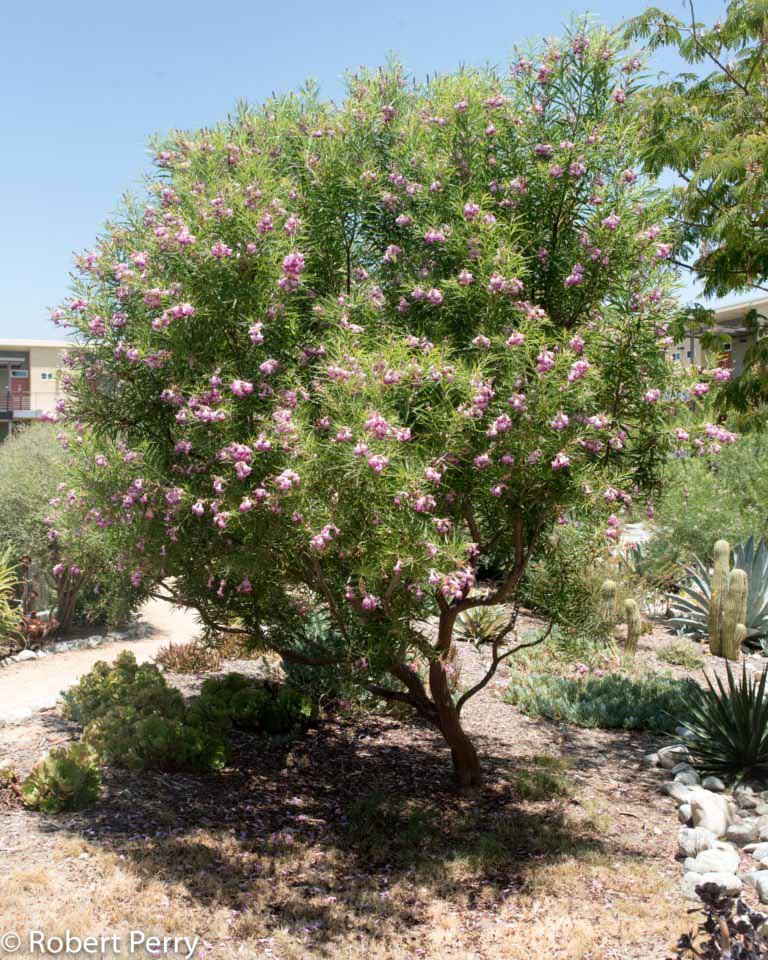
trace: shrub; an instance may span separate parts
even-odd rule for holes
[[[762,672],[758,681],[748,674],[744,662],[739,683],[735,680],[730,664],[726,660],[727,674],[727,685],[715,674],[714,681],[707,675],[707,689],[695,686],[685,709],[677,714],[688,729],[685,742],[698,768],[705,772],[727,777],[741,779],[747,776],[764,777],[768,774],[768,700],[766,696],[766,673]]]
[[[0,553],[0,656],[15,652],[22,644],[22,622],[21,609],[15,601],[14,597],[17,580],[15,566],[12,560],[10,546]]]
[[[571,723],[580,726],[610,729],[647,730],[657,732],[672,732],[678,722],[675,718],[681,716],[696,685],[689,681],[651,675],[636,680],[616,673],[584,680],[547,675],[517,675],[510,683],[504,698],[527,715]]]
[[[768,501],[768,433],[744,436],[736,444],[724,446],[716,461],[698,457],[689,457],[674,461],[670,464],[662,498],[656,505],[656,534],[647,547],[659,568],[673,560],[687,565],[699,557],[707,564],[711,561],[713,544],[720,538],[736,543],[768,535],[768,513],[765,506]]]
[[[220,769],[225,761],[225,743],[215,725],[203,723],[197,715],[187,707],[180,692],[169,685],[155,664],[137,664],[133,654],[126,650],[111,665],[101,661],[76,685],[64,694],[64,711],[66,716],[85,727],[84,739],[105,761],[134,769],[148,768],[198,771]]]
[[[36,763],[21,787],[23,803],[28,807],[46,813],[56,813],[84,808],[93,804],[97,799],[100,780],[97,754],[84,743],[76,743],[68,746],[54,749],[44,758]]]
[[[456,616],[481,603],[472,593],[481,558],[493,557],[498,580],[487,602],[503,605],[515,596],[528,563],[561,523],[594,515],[613,538],[630,491],[654,490],[672,439],[668,420],[680,401],[690,399],[682,370],[673,377],[664,337],[677,308],[664,234],[665,197],[636,170],[640,121],[627,106],[639,83],[611,34],[577,24],[562,42],[549,41],[533,54],[546,64],[546,84],[537,84],[526,59],[510,70],[468,69],[412,85],[398,66],[355,74],[343,103],[323,102],[313,87],[254,109],[246,106],[223,124],[197,132],[175,134],[155,145],[159,174],[146,184],[150,200],[128,200],[93,250],[80,258],[71,297],[55,315],[74,330],[67,395],[60,417],[81,431],[79,496],[61,506],[114,544],[137,592],[173,578],[180,600],[199,609],[211,629],[236,622],[263,648],[308,667],[342,669],[379,697],[407,704],[445,737],[462,786],[481,783],[480,763],[450,693],[448,665]],[[309,610],[322,610],[332,619],[341,650],[304,649],[302,622]],[[435,640],[428,644],[420,625],[433,616],[441,621]],[[428,682],[409,668],[419,658]]]
[[[220,669],[223,657],[220,650],[197,641],[191,641],[184,643],[170,643],[159,651],[155,657],[155,661],[159,666],[168,671],[185,674],[196,674],[215,671]]]
[[[144,711],[133,706],[118,706],[105,715],[93,721],[85,728],[84,741],[96,751],[103,761],[136,770],[155,769],[169,771],[205,772],[219,770],[224,766],[227,754],[225,742],[216,727],[201,723],[193,713],[179,717]]]
[[[272,735],[288,733],[307,722],[313,713],[309,699],[299,691],[283,685],[261,684],[246,676],[232,672],[224,677],[210,678],[203,683],[200,696],[192,709],[201,716],[216,724],[263,732]]]
[[[162,674],[154,664],[137,664],[134,654],[129,651],[123,651],[112,664],[102,661],[97,662],[89,673],[63,695],[63,708],[65,716],[83,726],[107,716],[119,707],[130,707],[141,713],[154,713],[168,718],[181,719],[186,711],[182,693],[168,685]]]

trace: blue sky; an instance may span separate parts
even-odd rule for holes
[[[136,0],[120,4],[94,0],[42,0],[5,5],[0,50],[0,178],[4,188],[0,232],[0,337],[58,337],[45,308],[55,305],[66,295],[72,252],[88,247],[125,190],[137,189],[148,166],[147,139],[153,132],[199,127],[222,119],[240,97],[257,102],[273,93],[292,89],[311,76],[329,98],[340,95],[344,70],[382,63],[390,52],[396,53],[416,77],[453,68],[460,63],[505,63],[514,44],[532,37],[556,35],[573,12],[589,11],[612,25],[642,9],[643,0],[593,0],[588,7],[570,7],[562,0],[515,4],[499,0],[352,2],[348,0],[294,0],[289,4],[259,0],[228,0],[222,3],[173,0]],[[697,0],[698,17],[710,23],[722,13],[723,3]],[[681,0],[674,0],[665,8],[683,16]],[[662,65],[673,70],[677,64],[668,56]]]

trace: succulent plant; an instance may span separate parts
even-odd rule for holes
[[[728,589],[723,600],[720,633],[720,651],[722,656],[732,660],[738,659],[741,649],[741,641],[746,637],[746,629],[743,624],[747,611],[748,587],[748,576],[743,570],[736,568],[731,573],[728,579]]]
[[[91,805],[96,801],[100,780],[97,754],[85,743],[73,743],[66,747],[56,748],[35,764],[21,788],[22,800],[27,807],[46,813],[57,813],[63,811],[80,809]]]
[[[708,632],[710,640],[710,650],[713,655],[719,655],[721,651],[721,620],[724,596],[728,588],[728,581],[730,570],[730,544],[725,540],[721,539],[715,543],[713,553],[713,570],[710,582],[711,595],[709,608],[708,625]]]
[[[478,646],[489,642],[509,623],[509,617],[501,614],[492,607],[479,606],[470,609],[461,614],[458,619],[455,632],[456,639],[470,642]]]
[[[733,569],[744,570],[748,579],[747,606],[745,617],[740,621],[746,627],[747,643],[759,646],[761,639],[768,638],[768,543],[763,539],[757,541],[752,537],[733,548]],[[670,624],[680,632],[703,639],[709,636],[712,589],[712,573],[698,558],[693,565],[686,567],[687,581],[679,594],[669,594],[671,613]]]
[[[615,617],[615,610],[617,586],[614,580],[606,579],[601,586],[600,595],[600,602],[599,606],[601,618],[608,624],[613,624]]]
[[[637,603],[634,599],[627,599],[625,602],[625,615],[627,627],[626,649],[633,654],[637,650],[638,641],[642,631],[642,622],[639,607]]]

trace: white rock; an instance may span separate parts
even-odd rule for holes
[[[670,770],[681,762],[688,762],[690,758],[688,749],[684,746],[676,744],[661,748],[658,752],[659,764],[664,769]]]
[[[725,833],[725,839],[739,846],[754,842],[758,839],[759,828],[755,821],[746,820],[729,825]]]
[[[761,860],[768,859],[768,843],[764,842],[759,843],[750,843],[744,846],[744,852],[749,853],[757,860]]]
[[[674,778],[675,782],[688,786],[698,786],[701,782],[699,774],[692,768],[687,770],[684,770],[676,774]]]
[[[682,894],[687,899],[695,901],[699,900],[694,889],[700,885],[707,883],[716,883],[726,894],[734,896],[741,892],[743,885],[741,879],[734,874],[710,872],[704,873],[688,872],[684,875],[681,885]]]
[[[739,853],[732,847],[722,847],[703,850],[694,858],[687,858],[684,863],[684,872],[708,873],[712,872],[729,874],[737,872],[740,861]]]
[[[17,654],[14,658],[16,662],[20,662],[32,660],[36,659],[36,655],[34,651],[28,649],[24,649]]]
[[[644,756],[644,762],[650,766],[654,766],[654,767],[659,765],[659,757],[658,753],[649,753]]]
[[[702,782],[702,786],[706,789],[717,793],[724,792],[726,788],[725,783],[717,777],[713,776],[706,776]]]
[[[686,825],[691,821],[692,812],[691,811],[691,807],[689,803],[682,803],[678,808],[678,819],[681,824]]]
[[[713,793],[701,787],[691,787],[689,791],[689,798],[685,798],[691,805],[693,827],[703,827],[710,831],[717,837],[723,836],[730,825],[735,822],[735,811],[732,803],[724,795]]]
[[[689,802],[692,792],[690,787],[675,781],[666,781],[662,787],[662,791],[667,794],[679,804]]]
[[[713,847],[717,841],[715,835],[710,831],[702,827],[690,828],[684,828],[678,830],[678,851],[680,855],[687,857],[695,857],[701,852],[709,849]]]

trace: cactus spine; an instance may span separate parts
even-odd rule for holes
[[[617,586],[615,582],[607,578],[601,586],[600,595],[600,617],[607,623],[613,625],[615,618],[615,610]]]
[[[627,628],[627,632],[626,647],[628,651],[634,654],[637,648],[638,643],[642,630],[642,623],[638,603],[633,599],[627,599],[625,602],[625,613]]]
[[[722,655],[722,615],[723,605],[728,586],[730,567],[730,546],[727,541],[722,539],[715,542],[713,554],[713,572],[711,582],[711,592],[708,627],[711,654],[716,655]]]
[[[720,637],[720,643],[721,655],[730,660],[737,660],[740,654],[741,643],[746,635],[744,624],[746,618],[748,597],[748,578],[746,572],[737,568],[730,573],[727,592],[724,598],[722,606],[722,621]]]

